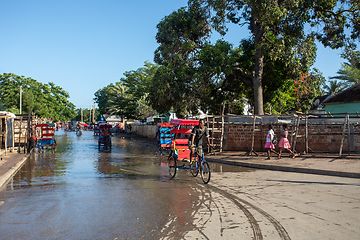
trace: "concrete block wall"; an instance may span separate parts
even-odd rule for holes
[[[316,152],[339,152],[341,143],[343,128],[343,124],[317,124],[308,126],[308,132],[309,134],[308,139],[309,153],[312,150]],[[251,150],[253,123],[238,123],[236,124],[225,124],[224,135],[223,150],[247,151]],[[343,148],[343,152],[347,152],[349,142],[350,142],[350,151],[360,152],[360,124],[351,124],[350,131],[351,133],[349,141],[346,133]],[[254,151],[267,151],[264,147],[268,130],[268,124],[263,124],[262,129],[260,129],[261,125],[257,123],[256,127],[260,131],[255,132],[254,147]],[[136,125],[132,124],[132,132],[141,136],[152,138],[156,138],[156,125]],[[300,124],[298,135],[301,135],[302,137],[297,138],[296,149],[299,153],[305,151],[305,124]],[[280,140],[282,129],[282,123],[274,123],[273,127],[278,140]],[[289,125],[289,135],[293,130],[293,126]],[[289,136],[289,141],[291,141],[291,137]],[[321,135],[325,133],[329,135]],[[333,133],[338,135],[330,135]]]
[[[314,152],[339,152],[341,143],[343,129],[343,125],[310,125],[308,128],[308,145]],[[230,124],[225,127],[224,150],[250,151],[252,143],[252,132],[253,124]],[[346,133],[343,148],[343,152],[348,151],[348,144],[350,143],[350,151],[360,152],[360,135],[351,133],[360,133],[360,125],[351,125],[351,130],[350,141],[349,141]],[[254,151],[267,151],[264,147],[268,130],[268,125],[263,125],[261,130],[261,124],[255,127],[261,131],[255,132],[254,147]],[[301,124],[297,135],[302,137],[297,138],[296,149],[299,153],[305,151],[305,125]],[[278,140],[280,140],[282,129],[282,124],[272,124]],[[289,135],[293,129],[291,125],[289,125]],[[287,137],[291,142],[291,136]],[[325,133],[329,135],[321,135]],[[330,135],[333,133],[338,135]]]
[[[151,138],[155,138],[156,136],[156,131],[157,125],[139,125],[131,124],[132,128],[131,132],[144,137]]]

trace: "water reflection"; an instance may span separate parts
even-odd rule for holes
[[[113,138],[113,146],[111,152],[103,152],[98,150],[97,137],[90,132],[85,132],[80,136],[76,136],[75,132],[56,132],[57,150],[53,155],[50,151],[32,156],[14,178],[13,184],[7,184],[7,191],[0,191],[0,206],[1,210],[0,225],[1,239],[26,239],[30,231],[34,239],[113,239],[117,237],[121,239],[140,239],[146,236],[150,239],[158,239],[166,234],[186,232],[194,220],[192,214],[204,200],[199,197],[198,183],[203,185],[200,177],[193,178],[186,170],[181,170],[174,180],[170,178],[165,156],[156,155],[156,145],[152,146],[148,140],[136,139]],[[175,222],[176,229],[169,228],[165,232],[160,230],[170,222]],[[218,165],[211,163],[211,167],[217,172]]]

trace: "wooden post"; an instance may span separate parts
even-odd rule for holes
[[[350,121],[349,117],[351,116],[347,115],[347,124],[348,138],[348,155],[350,155]]]
[[[15,144],[15,123],[14,125],[15,121],[15,118],[13,118],[12,123],[12,136],[13,134],[12,139],[12,147],[11,150],[12,148],[11,152],[14,152]]]
[[[347,128],[346,129],[346,124],[347,124],[349,119],[349,115],[347,114],[346,114],[343,127],[343,130],[341,142],[339,154],[339,157],[341,157],[342,153],[343,145],[345,136],[345,132]]]
[[[221,131],[220,148],[220,152],[222,152],[223,146],[224,132],[224,115],[222,115]]]
[[[212,124],[212,136],[211,143],[213,146],[214,142],[215,128],[215,116],[213,116],[213,117],[212,121],[213,119]],[[209,148],[209,153],[211,151]]]
[[[305,152],[307,155],[308,151],[308,116],[305,116]]]
[[[255,133],[256,121],[256,117],[257,116],[253,115],[253,122],[252,137],[252,143],[250,152],[247,155],[251,156],[253,152],[257,157],[259,155],[254,151],[254,147]]]
[[[297,133],[299,128],[300,122],[300,116],[299,114],[297,120],[296,124],[295,129],[294,133],[295,131],[293,144],[292,146],[294,154],[296,152],[295,147],[296,149],[297,137]]]
[[[5,145],[5,156],[7,153],[7,128],[8,130],[7,122],[7,118],[5,118],[5,142],[4,147]]]
[[[19,133],[18,148],[17,152],[20,153],[20,149],[21,139],[21,132],[22,128],[21,130],[22,120],[22,116],[20,116],[19,127],[19,132],[17,133]],[[15,128],[14,130],[14,135],[15,133]]]

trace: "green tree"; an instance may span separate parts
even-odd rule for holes
[[[75,105],[68,101],[69,94],[60,87],[51,82],[47,84],[40,83],[30,77],[26,78],[23,76],[19,76],[12,73],[5,73],[0,76],[0,95],[4,108],[1,110],[12,111],[17,114],[19,113],[20,101],[20,85],[22,88],[22,113],[28,113],[29,110],[38,116],[56,121],[67,121],[75,116]]]
[[[108,110],[109,101],[112,89],[115,85],[113,83],[109,84],[109,85],[98,90],[94,93],[95,98],[94,99],[98,106],[98,110],[100,115],[105,114],[109,111]]]
[[[329,95],[333,94],[334,95],[340,92],[345,89],[347,85],[343,82],[334,80],[330,80],[328,84],[324,86],[325,93]]]
[[[342,84],[346,87],[348,87],[354,84],[359,83],[360,83],[360,51],[355,51],[349,50],[344,54],[342,54],[342,57],[347,60],[349,61],[341,64],[341,69],[337,71],[337,75],[332,77],[329,78],[331,79],[336,79],[344,82]],[[332,84],[334,84],[330,82],[332,81],[329,82]]]
[[[154,60],[160,66],[154,76],[148,98],[151,102],[154,109],[161,113],[165,113],[172,109],[180,116],[187,115],[191,112],[196,112],[199,108],[199,102],[196,88],[200,89],[194,83],[194,75],[196,71],[197,61],[196,57],[198,52],[203,46],[209,36],[210,30],[206,20],[205,14],[195,4],[187,8],[182,8],[165,17],[157,26],[158,31],[156,37],[159,46],[155,52]]]
[[[290,65],[297,62],[298,54],[309,55],[314,55],[314,51],[307,51],[306,46],[314,46],[314,35],[326,46],[334,48],[342,47],[346,43],[350,44],[351,40],[359,39],[360,24],[359,9],[359,2],[349,0],[333,1],[297,1],[293,0],[281,1],[273,1],[263,0],[259,1],[249,0],[242,1],[234,0],[222,1],[224,0],[189,0],[189,7],[193,4],[200,5],[209,13],[208,18],[215,30],[223,34],[227,32],[226,23],[229,21],[240,26],[248,25],[253,38],[255,49],[253,53],[253,67],[251,72],[246,74],[252,78],[254,97],[255,114],[263,114],[263,87],[264,63],[266,56],[273,60],[286,59],[285,63]],[[317,27],[318,32],[313,32],[309,35],[305,34],[306,23],[310,23],[310,27]],[[307,71],[306,65],[300,69],[294,68],[294,74],[300,70]],[[349,37],[345,36],[346,28],[350,28],[351,32]],[[238,73],[244,73],[244,70]]]
[[[273,97],[268,103],[267,109],[271,107],[272,113],[279,114],[289,113],[297,111],[300,112],[307,113],[311,107],[315,98],[316,97],[323,94],[322,86],[325,82],[325,79],[319,70],[315,68],[313,70],[307,73],[300,72],[297,79],[288,78],[276,91],[272,92]]]
[[[124,77],[120,79],[120,81],[99,90],[95,93],[95,99],[98,104],[101,114],[107,113],[110,114],[115,114],[132,119],[145,119],[150,116],[157,114],[152,108],[147,97],[150,90],[150,85],[158,67],[156,64],[145,62],[143,67],[136,70],[124,72]]]

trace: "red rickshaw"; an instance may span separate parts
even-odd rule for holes
[[[197,151],[200,149],[195,149],[194,155],[191,160],[190,155],[191,150],[189,149],[188,142],[193,127],[199,125],[199,120],[174,119],[169,123],[174,126],[171,132],[171,151],[168,158],[169,174],[173,179],[176,175],[177,169],[183,169],[190,170],[191,174],[195,177],[197,176],[199,172],[204,183],[207,184],[210,180],[210,168],[208,164],[205,159],[203,152]]]

